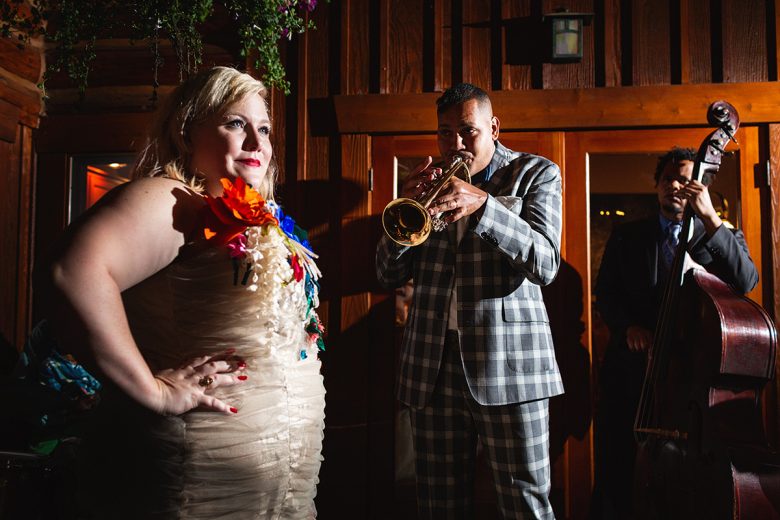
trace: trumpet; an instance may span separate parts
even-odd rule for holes
[[[454,155],[449,162],[435,163],[432,167],[443,168],[442,176],[434,181],[429,189],[422,193],[416,199],[400,197],[390,202],[383,210],[382,219],[383,228],[388,237],[401,246],[417,246],[424,242],[433,230],[440,231],[446,227],[446,223],[438,217],[432,218],[427,209],[444,186],[455,176],[470,183],[470,173],[462,155]]]

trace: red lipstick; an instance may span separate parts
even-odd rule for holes
[[[237,161],[241,163],[251,167],[260,167],[262,163],[258,160],[249,158],[251,159],[241,159]]]

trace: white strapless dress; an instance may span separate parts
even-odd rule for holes
[[[99,483],[93,496],[97,518],[224,519],[306,519],[315,517],[314,500],[320,465],[324,422],[324,390],[316,344],[307,329],[317,303],[315,285],[305,279],[296,282],[281,233],[250,227],[248,236],[261,246],[253,250],[253,270],[246,276],[246,265],[231,259],[226,247],[209,248],[180,259],[123,295],[134,338],[152,370],[179,366],[189,358],[232,350],[247,363],[247,381],[236,386],[215,388],[213,394],[239,410],[234,416],[208,411],[193,411],[177,417],[159,417],[110,392],[101,406],[89,470]]]

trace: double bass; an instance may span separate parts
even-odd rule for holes
[[[770,449],[763,429],[761,391],[775,373],[777,334],[772,320],[758,304],[739,294],[715,276],[700,269],[687,269],[686,252],[693,233],[693,211],[689,204],[685,209],[679,243],[665,288],[634,427],[638,447],[634,477],[634,514],[637,519],[733,519],[746,520],[780,519],[780,456]],[[705,174],[717,173],[726,146],[733,137],[740,123],[736,109],[725,101],[718,101],[709,106],[707,118],[711,126],[718,126],[701,144],[694,163],[692,178],[701,181]]]

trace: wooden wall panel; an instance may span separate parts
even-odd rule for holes
[[[0,178],[4,187],[0,196],[0,221],[4,222],[0,236],[0,345],[13,345],[16,349],[21,349],[29,329],[31,316],[33,208],[34,173],[32,166],[32,129],[18,124],[14,142],[0,141]]]
[[[18,242],[19,224],[18,220],[20,207],[19,198],[21,188],[20,167],[21,169],[20,156],[22,146],[19,139],[21,131],[17,125],[17,135],[14,142],[0,141],[0,178],[4,187],[0,192],[0,221],[4,222],[0,239],[0,340],[3,344],[14,345],[17,349],[22,346],[17,342],[18,332],[17,316],[25,310],[18,308],[19,266],[20,248]]]
[[[40,79],[42,70],[42,57],[37,47],[26,46],[21,49],[17,46],[17,40],[10,38],[0,38],[0,57],[2,57],[2,67],[7,71],[34,84],[38,83]]]
[[[720,0],[722,4],[722,42],[723,64],[722,78],[724,82],[767,81],[768,77],[767,49],[766,44],[767,2],[763,0]]]
[[[504,90],[526,90],[532,88],[532,65],[528,64],[521,64],[511,65],[506,63],[506,57],[507,51],[506,46],[507,32],[510,28],[505,28],[502,32],[502,54],[504,58],[501,68],[502,79],[501,88]],[[530,3],[525,0],[514,0],[510,1],[501,2],[501,13],[502,19],[525,18],[531,16],[531,10]]]
[[[422,2],[410,2],[406,0],[388,0],[389,7],[388,54],[388,93],[405,93],[422,91],[423,79],[423,9]]]
[[[19,146],[19,176],[18,209],[16,221],[18,227],[17,238],[18,249],[17,264],[17,295],[16,344],[22,346],[31,327],[32,268],[33,263],[34,203],[33,195],[35,183],[34,179],[32,141],[32,128],[20,125]]]
[[[600,86],[613,87],[621,85],[622,77],[622,71],[621,67],[622,59],[621,36],[621,0],[600,0],[595,2],[594,9],[600,7],[604,25],[596,25],[595,30],[602,30],[602,34],[594,36],[603,40],[603,57],[597,57],[596,64],[599,59],[603,59],[603,80],[598,79]]]
[[[65,153],[37,153],[35,180],[35,195],[34,240],[33,249],[34,263],[33,272],[44,269],[55,241],[67,224],[68,219],[69,171],[68,158]],[[33,297],[32,324],[44,317],[42,306],[46,299],[46,295],[36,291],[34,286]]]
[[[370,201],[366,198],[352,200],[347,195],[353,187],[367,194],[370,159],[370,138],[366,136],[345,136],[340,139],[341,157],[341,178],[338,182],[342,189],[339,195],[329,202],[343,217],[337,241],[329,251],[333,257],[326,281],[339,296],[331,299],[331,306],[340,305],[340,312],[331,312],[327,351],[322,355],[326,389],[326,407],[328,411],[324,449],[324,461],[321,473],[322,482],[318,495],[318,510],[323,517],[366,517],[370,506],[368,476],[370,470],[367,429],[370,350],[366,317],[369,311],[370,299],[366,288],[358,286],[357,275],[367,270],[359,268],[367,262],[366,251],[369,243],[362,234],[365,230],[362,225],[368,211]],[[332,265],[335,258],[339,259],[337,267]],[[335,322],[335,316],[341,316],[340,322]],[[342,455],[347,452],[352,453],[349,458]],[[351,235],[349,239],[342,239],[347,234]],[[331,242],[335,237],[330,233]]]
[[[437,85],[437,89],[442,91],[454,84],[453,77],[453,22],[452,3],[448,0],[435,0],[436,13],[441,12],[440,21],[437,13],[436,18],[437,22],[441,24],[441,83]]]
[[[708,83],[712,81],[711,32],[710,0],[680,0],[680,9],[681,47],[680,51],[681,71],[681,83]]]
[[[762,224],[761,220],[760,187],[756,173],[756,167],[759,166],[758,129],[754,126],[742,126],[738,131],[736,138],[739,143],[740,191],[740,205],[741,217],[740,226],[744,234],[752,258],[759,274],[759,285],[746,296],[763,306],[763,261],[761,231]],[[729,150],[738,148],[732,143],[728,146]]]
[[[368,2],[361,0],[343,0],[341,15],[341,91],[346,94],[356,95],[369,93],[369,74],[371,65],[369,52],[370,46],[370,12]]]
[[[780,124],[768,125],[768,154],[770,165],[769,192],[769,201],[770,211],[773,216],[769,225],[770,232],[769,243],[776,247],[770,247],[772,266],[771,272],[767,269],[764,273],[772,275],[772,290],[766,292],[772,295],[772,305],[765,306],[774,319],[775,325],[780,327],[780,264],[776,245],[780,243],[780,218],[776,217],[780,214]],[[774,416],[772,422],[767,425],[773,442],[773,446],[777,449],[780,442],[780,411],[776,405],[780,398],[780,363],[776,368],[775,379],[772,384],[773,390],[767,393],[772,397],[770,403],[775,405],[771,410]]]
[[[576,63],[547,63],[543,64],[543,88],[548,89],[575,88],[587,88],[595,86],[594,44],[593,34],[594,26],[591,22],[591,25],[585,26],[583,32],[583,57],[581,61]],[[550,13],[559,8],[564,8],[571,12],[578,12],[593,13],[593,0],[543,0],[543,13]]]
[[[637,86],[671,84],[669,8],[668,2],[660,1],[632,0],[632,40],[633,60],[632,65],[633,79],[632,84]]]
[[[298,146],[294,158],[298,166],[296,176],[291,182],[315,181],[317,185],[330,179],[331,157],[330,158],[331,137],[326,133],[313,133],[311,117],[321,118],[325,115],[321,112],[311,112],[308,100],[326,98],[334,87],[338,88],[338,83],[341,78],[337,70],[332,70],[333,53],[338,53],[340,49],[339,42],[331,42],[329,31],[331,23],[339,24],[337,5],[329,9],[315,9],[313,19],[318,29],[306,33],[301,40],[298,58],[299,64],[299,87],[297,99]],[[305,216],[307,227],[315,237],[322,236],[327,233],[329,209],[332,207],[314,190],[305,189],[296,196],[296,208]]]
[[[491,21],[496,24],[497,20],[491,20],[491,0],[463,0],[463,39],[462,66],[463,76],[462,81],[471,83],[485,90],[492,90],[492,67],[500,67],[499,63],[493,63],[491,40],[491,32],[499,30],[498,26],[491,27]]]

